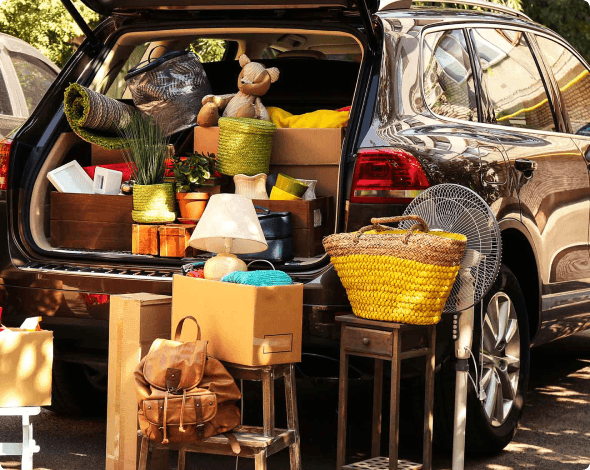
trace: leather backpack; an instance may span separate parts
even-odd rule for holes
[[[240,424],[240,412],[235,402],[241,398],[241,394],[234,380],[224,367],[217,359],[207,356],[207,341],[200,341],[201,333],[197,321],[192,315],[182,319],[178,324],[174,341],[161,339],[156,339],[152,344],[148,353],[140,362],[134,373],[137,393],[139,426],[143,434],[151,440],[166,444],[170,442],[191,442],[229,431]],[[180,334],[184,320],[192,320],[197,324],[198,332],[196,340],[192,342],[179,342]]]

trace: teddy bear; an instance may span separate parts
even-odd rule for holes
[[[269,89],[271,84],[279,78],[279,70],[274,67],[266,69],[262,64],[252,61],[243,53],[239,58],[239,64],[243,68],[238,78],[238,93],[222,95],[207,95],[202,99],[203,106],[198,114],[197,122],[200,127],[209,127],[218,125],[219,113],[223,109],[223,117],[238,117],[251,118],[270,121],[269,114],[260,99]]]

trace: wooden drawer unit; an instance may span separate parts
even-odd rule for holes
[[[344,335],[342,339],[343,347],[348,351],[353,351],[367,354],[372,356],[379,355],[391,357],[392,353],[393,333],[387,331],[371,330],[364,328],[357,328],[349,327],[344,330]]]

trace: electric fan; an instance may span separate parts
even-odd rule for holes
[[[452,466],[452,470],[462,470],[464,465],[466,412],[467,391],[469,368],[468,360],[471,353],[474,318],[474,307],[485,295],[495,280],[499,270],[501,258],[501,240],[499,227],[495,218],[489,207],[481,197],[468,188],[454,184],[440,184],[427,189],[415,198],[405,210],[404,215],[413,214],[422,217],[432,230],[439,230],[463,234],[467,237],[466,249],[462,259],[460,269],[443,311],[447,313],[455,313],[453,328],[453,336],[455,340],[455,353],[457,361]],[[400,223],[400,228],[408,230],[413,222],[408,221]]]

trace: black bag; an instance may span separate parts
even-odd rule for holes
[[[168,52],[156,59],[151,60],[151,53],[158,48],[153,48],[147,61],[147,65],[143,62],[132,68],[125,77],[135,105],[142,112],[152,117],[161,128],[167,136],[197,125],[197,116],[202,106],[203,97],[212,93],[210,85],[204,69],[194,53],[187,51],[176,51]]]
[[[239,257],[246,259],[261,259],[279,263],[292,260],[294,256],[294,243],[291,222],[290,212],[272,212],[268,209],[260,206],[255,206],[258,212],[258,218],[264,235],[268,245],[268,249],[262,252],[247,254]]]

